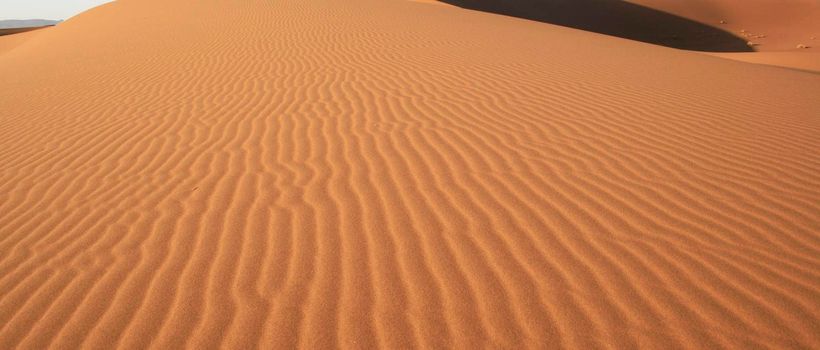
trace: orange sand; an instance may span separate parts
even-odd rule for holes
[[[820,75],[728,60],[503,16],[403,0],[277,1],[118,0],[33,35],[0,55],[0,349],[133,348],[446,348],[789,349],[820,347]]]
[[[802,70],[811,72],[820,73],[820,52],[756,52],[752,53],[709,53],[713,56],[731,59],[751,63],[769,65]]]
[[[45,30],[47,30],[51,27],[32,31],[28,31],[17,33],[13,35],[0,36],[0,55],[1,55],[16,48],[26,42],[35,37]]]

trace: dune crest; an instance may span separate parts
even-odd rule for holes
[[[747,64],[539,23],[461,9],[402,1],[364,0],[262,1],[120,0],[80,15],[0,55],[0,349],[89,348],[272,348],[621,348],[820,348],[820,115],[820,75]]]

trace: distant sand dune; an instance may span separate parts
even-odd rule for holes
[[[749,62],[813,71],[820,65],[815,53],[820,51],[820,2],[813,0],[758,0],[741,4],[734,0],[568,0],[440,0],[440,4],[450,4],[464,8],[516,17],[575,28],[675,48],[720,54],[714,56]],[[757,54],[750,53],[755,51],[768,52]],[[787,54],[780,53],[787,51],[795,52]]]
[[[698,0],[677,1],[677,6],[668,3],[664,0],[629,1],[625,0],[440,0],[441,2],[465,8],[511,16],[634,40],[681,49],[714,52],[750,52],[755,50],[747,44],[748,40],[737,33],[726,30],[717,24],[719,20],[712,22],[698,21],[699,13],[693,18],[678,15],[664,10],[668,7],[687,8],[698,8]],[[733,0],[716,0],[721,2]],[[705,0],[710,3],[715,0]]]
[[[3,36],[15,34],[22,33],[49,27],[50,26],[44,26],[42,27],[37,27],[15,28],[6,28],[0,29],[0,36]]]
[[[795,51],[797,44],[808,44],[813,41],[812,37],[820,37],[820,2],[813,0],[757,0],[741,3],[731,0],[692,0],[686,1],[664,0],[628,0],[634,3],[673,14],[699,22],[718,27],[759,45],[755,46],[755,51]],[[808,51],[820,52],[820,47]]]
[[[87,348],[461,348],[624,348],[783,349],[820,348],[820,101],[820,75],[746,64],[529,21],[409,1],[352,0],[206,2],[189,0],[120,0],[80,15],[0,55],[0,349]]]

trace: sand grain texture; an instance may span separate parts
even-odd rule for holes
[[[334,348],[658,348],[820,348],[820,298],[820,75],[746,64],[524,20],[411,1],[266,1],[120,0],[80,15],[0,53],[0,349],[87,348]]]

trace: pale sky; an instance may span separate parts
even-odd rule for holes
[[[112,0],[0,0],[0,20],[17,19],[47,19],[54,20],[67,19],[86,10],[104,3],[110,2]]]

